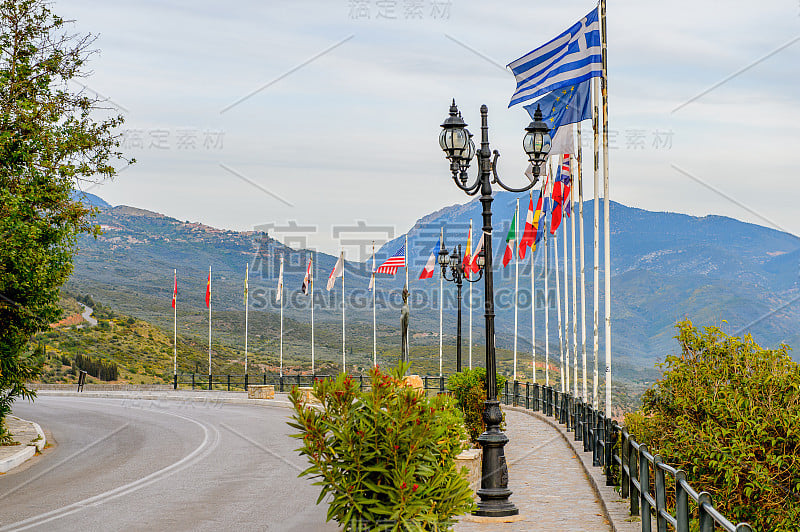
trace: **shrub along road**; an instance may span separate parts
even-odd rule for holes
[[[0,476],[0,530],[224,530],[228,529],[300,531],[309,530],[337,530],[333,524],[325,524],[326,504],[314,505],[320,488],[296,476],[306,465],[294,451],[299,442],[288,437],[291,430],[285,423],[290,413],[289,409],[217,403],[198,403],[41,396],[32,404],[20,401],[13,406],[15,415],[38,421],[58,445],[15,472]]]

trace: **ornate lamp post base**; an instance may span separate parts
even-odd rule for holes
[[[477,516],[498,517],[517,515],[520,511],[509,499],[512,491],[507,488],[508,482],[508,471],[504,453],[504,447],[509,441],[506,435],[500,431],[499,425],[502,421],[502,414],[498,401],[490,401],[486,400],[483,416],[488,429],[477,438],[482,447],[483,451],[481,488],[476,492],[481,499],[473,515]]]

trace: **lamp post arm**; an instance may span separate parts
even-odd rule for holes
[[[480,176],[477,177],[475,182],[471,185],[467,186],[462,184],[455,173],[452,173],[451,176],[454,182],[458,187],[460,189],[468,194],[468,195],[473,196],[477,194],[480,190],[481,181]]]
[[[493,177],[493,182],[494,182],[501,186],[504,190],[515,193],[522,193],[526,192],[535,186],[538,181],[539,181],[538,176],[528,185],[522,188],[515,188],[508,186],[501,181],[497,172],[497,160],[500,155],[498,151],[494,149],[494,159],[492,160],[491,167],[494,178]]]

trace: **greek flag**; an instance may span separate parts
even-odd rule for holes
[[[567,30],[546,44],[536,49],[507,65],[515,76],[517,83],[517,87],[508,107],[563,87],[572,86],[593,77],[602,76],[602,64],[600,30],[597,9],[593,9],[582,19]]]

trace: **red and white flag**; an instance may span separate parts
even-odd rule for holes
[[[484,245],[485,232],[483,232],[476,247],[471,259],[471,269],[472,273],[477,273],[480,271],[480,267],[477,261],[478,256],[483,249]]]
[[[468,231],[468,235],[467,240],[466,247],[463,259],[463,269],[465,277],[469,278],[471,271],[472,249],[472,220],[470,220],[470,227]]]
[[[431,255],[428,260],[424,268],[419,277],[419,279],[428,279],[433,277],[437,263],[437,259],[439,250],[441,246],[441,240],[438,240]]]
[[[175,271],[175,273],[174,288],[172,300],[172,309],[176,308],[177,290],[177,275]]]
[[[312,265],[313,257],[311,257],[308,262],[307,271],[304,278],[302,286],[302,292],[306,295],[308,295],[312,289],[313,280],[312,273]]]
[[[531,193],[524,229],[523,235],[520,241],[519,248],[519,257],[524,259],[526,254],[526,249],[534,245],[536,236],[536,229],[534,225],[534,206]]]
[[[343,276],[344,268],[344,264],[343,253],[342,253],[329,276],[327,284],[327,290],[331,291],[335,285],[336,279]]]

